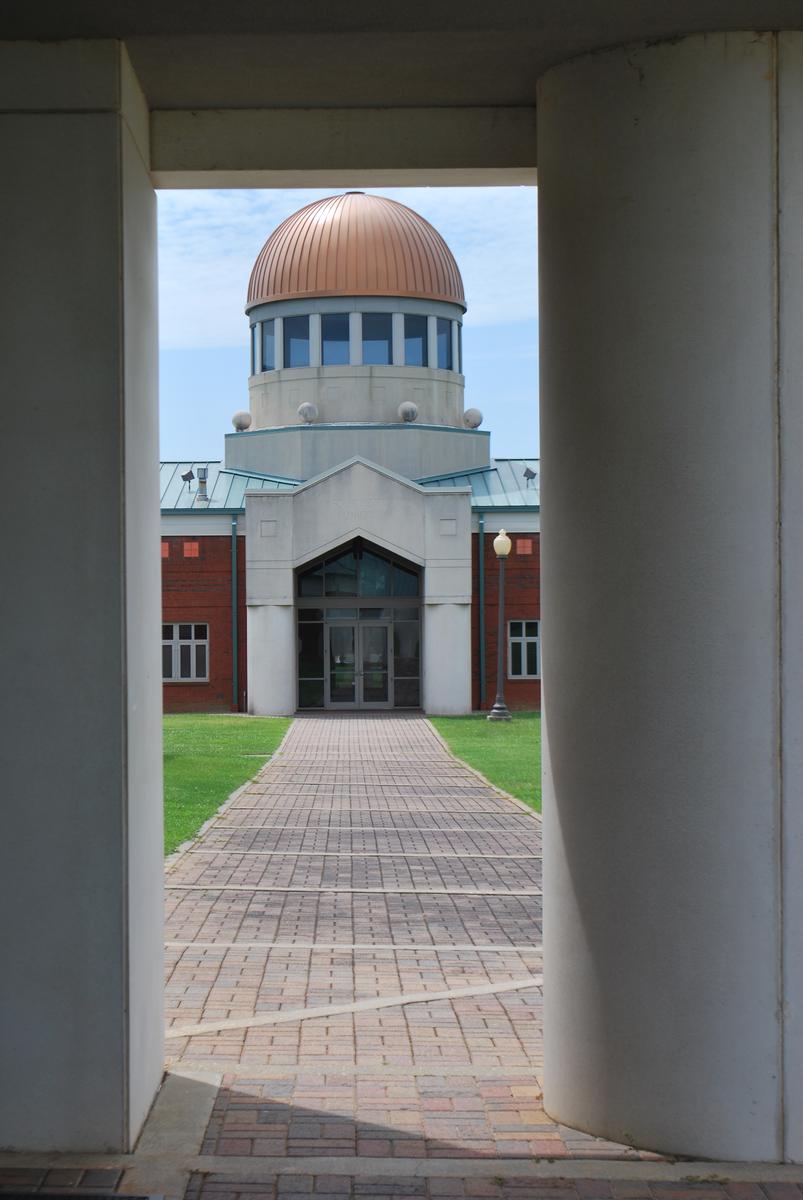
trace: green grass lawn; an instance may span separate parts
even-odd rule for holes
[[[484,713],[463,717],[430,717],[431,721],[455,755],[479,771],[496,786],[523,801],[540,813],[541,805],[541,758],[540,713],[515,713],[511,722],[489,722]]]
[[[290,719],[249,717],[233,715],[191,715],[164,716],[164,776],[165,854],[171,853],[183,842],[191,838],[225,801],[232,791],[252,777],[276,749],[290,724]]]

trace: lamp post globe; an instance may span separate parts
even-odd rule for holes
[[[498,621],[497,654],[497,689],[495,701],[487,717],[488,721],[510,721],[512,718],[505,702],[504,693],[504,673],[505,622],[504,599],[505,564],[512,547],[512,542],[504,529],[500,529],[494,540],[493,545],[499,564]]]

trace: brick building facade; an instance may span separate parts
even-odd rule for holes
[[[164,710],[171,713],[248,711],[247,632],[245,593],[245,537],[237,536],[237,615],[236,640],[232,621],[231,538],[219,535],[162,537],[163,620],[166,624],[203,623],[209,627],[209,681],[170,681],[163,684]],[[494,533],[484,533],[484,588],[480,588],[480,534],[472,536],[472,707],[476,710],[489,710],[496,695],[498,631],[498,564],[493,548]],[[512,533],[513,548],[506,565],[506,625],[519,621],[540,623],[540,576],[539,533]],[[540,710],[540,678],[510,677],[506,668],[505,695],[510,710]],[[232,668],[235,639],[238,665],[236,680]],[[480,615],[481,595],[484,600],[484,622]],[[505,648],[505,664],[508,668],[509,646]],[[484,665],[484,689],[481,685],[481,669]],[[540,677],[540,645],[538,663]]]

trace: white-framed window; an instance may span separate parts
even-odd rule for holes
[[[208,624],[204,623],[177,622],[179,623],[163,623],[162,628],[162,665],[164,682],[209,681],[209,643]]]
[[[528,679],[540,678],[540,620],[510,620],[508,624],[508,679]]]

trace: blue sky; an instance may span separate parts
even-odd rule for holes
[[[248,322],[243,312],[250,269],[266,238],[287,215],[334,190],[159,191],[159,261],[161,454],[164,459],[222,458],[224,434],[230,431],[232,412],[248,407]],[[536,192],[534,188],[408,188],[372,190],[413,207],[438,229],[456,257],[465,284],[468,307],[464,327],[465,405],[480,408],[484,416],[483,427],[492,431],[492,453],[501,456],[528,456],[538,454],[538,391],[536,253]]]

